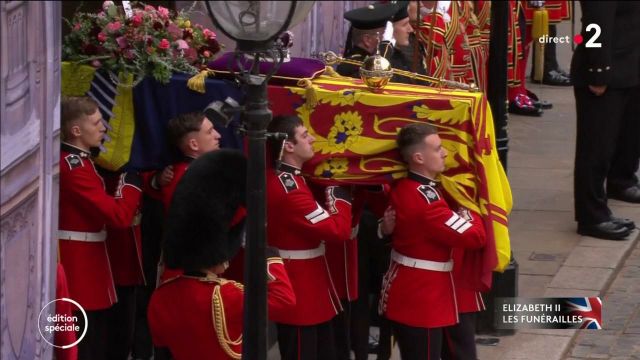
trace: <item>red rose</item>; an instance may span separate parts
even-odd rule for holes
[[[163,38],[160,42],[158,46],[159,49],[165,50],[169,48],[170,46],[170,42],[166,39]]]
[[[97,39],[101,42],[105,42],[107,38],[106,34],[102,32],[100,32],[99,34],[98,32]]]
[[[131,20],[133,26],[136,27],[140,26],[141,25],[143,21],[143,17],[141,15],[137,14],[133,16]]]

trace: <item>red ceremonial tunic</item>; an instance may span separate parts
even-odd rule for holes
[[[180,275],[165,282],[155,290],[150,300],[148,310],[148,320],[153,342],[156,346],[168,348],[175,360],[208,359],[214,360],[225,359],[240,359],[242,351],[243,311],[243,288],[242,284],[211,275],[198,274],[202,276]],[[268,258],[267,263],[268,274],[267,297],[268,309],[270,318],[287,311],[295,305],[296,299],[288,277],[280,258]]]
[[[355,301],[358,297],[358,238],[359,224],[365,205],[379,218],[381,218],[387,205],[388,186],[379,185],[379,190],[373,191],[361,186],[355,188],[353,195],[352,210],[352,228],[351,237],[346,241],[342,243],[334,242],[329,242],[325,244],[326,254],[325,254],[329,268],[332,281],[335,287],[338,297],[342,300]]]
[[[425,50],[425,57],[424,62],[427,67],[427,75],[440,78],[450,79],[451,63],[450,65],[449,50],[445,38],[447,24],[441,14],[435,11],[426,15],[421,19],[421,23],[416,32],[418,40]]]
[[[393,250],[401,255],[416,259],[444,263],[450,261],[453,247],[470,248],[482,248],[486,240],[483,224],[477,221],[466,221],[450,209],[437,187],[437,182],[411,172],[408,177],[398,181],[391,193],[391,206],[396,210],[396,224],[393,234]],[[429,270],[403,265],[393,260],[384,278],[379,311],[389,319],[407,325],[415,327],[431,328],[453,325],[458,322],[458,311],[455,298],[453,277],[450,271]]]
[[[545,0],[543,9],[547,10],[548,16],[549,24],[555,24],[561,22],[561,21],[570,19],[571,15],[571,2],[564,0]],[[533,19],[533,13],[537,8],[530,6],[528,1],[521,0],[525,15],[528,26],[532,23]]]
[[[298,169],[283,163],[279,172],[267,171],[267,237],[269,245],[279,249],[292,284],[297,300],[296,306],[287,313],[272,317],[275,322],[294,325],[312,325],[325,322],[333,318],[341,307],[330,276],[324,253],[310,258],[299,259],[287,258],[282,251],[305,251],[319,249],[324,242],[336,242],[341,243],[350,238],[352,221],[351,204],[342,200],[335,201],[331,213],[317,202]]]
[[[144,272],[142,260],[141,228],[140,221],[142,216],[140,204],[132,224],[126,228],[120,228],[107,226],[107,238],[106,243],[114,281],[115,285],[120,286],[132,286],[145,284]],[[117,190],[119,174],[105,174],[104,176],[107,192],[115,196]]]
[[[155,187],[151,184],[147,184],[149,189],[149,195],[162,202],[165,210],[165,215],[168,213],[169,207],[174,193],[178,183],[185,173],[189,165],[195,158],[184,156],[182,160],[173,164],[173,171],[174,175],[170,183],[162,187]],[[153,179],[153,175],[147,179],[150,183]],[[158,175],[161,172],[157,172]]]
[[[63,349],[62,346],[73,344],[77,339],[75,331],[56,331],[54,334],[54,344],[58,346],[55,349],[55,358],[58,360],[76,360],[78,357],[78,347],[74,346],[69,348]],[[65,273],[62,266],[59,262],[57,265],[56,287],[55,299],[68,298],[70,297]],[[66,317],[70,317],[74,316],[73,311],[78,309],[67,301],[57,301],[55,304],[55,311],[57,315],[63,315]],[[62,321],[55,325],[68,326],[73,324]]]
[[[115,197],[106,193],[103,179],[97,174],[89,153],[63,142],[61,150],[60,173],[59,228],[60,261],[66,273],[71,298],[79,302],[85,310],[96,310],[110,308],[117,300],[106,244],[106,226],[117,228],[130,228],[138,209],[142,190],[133,185],[120,182]]]

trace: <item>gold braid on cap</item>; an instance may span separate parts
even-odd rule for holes
[[[227,327],[223,301],[220,291],[221,286],[228,282],[226,281],[221,281],[220,284],[214,287],[212,298],[212,309],[214,326],[217,338],[222,348],[227,355],[234,359],[241,359],[241,353],[236,353],[230,346],[238,346],[242,345],[242,332],[236,340],[232,340],[229,335]],[[233,281],[227,281],[242,290],[243,290],[243,286],[240,284]]]

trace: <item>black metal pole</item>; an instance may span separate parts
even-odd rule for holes
[[[247,132],[248,142],[247,201],[247,229],[245,249],[244,275],[245,289],[244,295],[243,342],[243,360],[266,360],[267,350],[267,275],[265,251],[266,235],[266,217],[265,194],[266,185],[265,174],[265,152],[266,130],[268,124],[271,120],[272,114],[268,107],[267,96],[267,84],[265,78],[250,74],[245,85],[246,93],[244,120]]]
[[[493,1],[491,4],[491,27],[489,53],[488,74],[488,100],[490,104],[493,116],[496,141],[499,158],[506,171],[507,165],[508,139],[507,128],[507,45],[509,6],[507,1]]]

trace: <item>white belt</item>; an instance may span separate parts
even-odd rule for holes
[[[279,253],[281,258],[285,259],[298,260],[311,259],[319,257],[325,255],[325,247],[323,242],[318,247],[314,249],[304,250],[285,250],[279,249]]]
[[[397,263],[405,266],[427,270],[445,272],[450,272],[453,267],[453,259],[446,262],[439,262],[414,258],[403,255],[399,253],[392,249],[391,255],[391,259]]]
[[[95,233],[91,232],[80,232],[74,231],[58,230],[58,239],[63,240],[81,241],[90,242],[100,242],[105,241],[107,234],[105,230]]]

